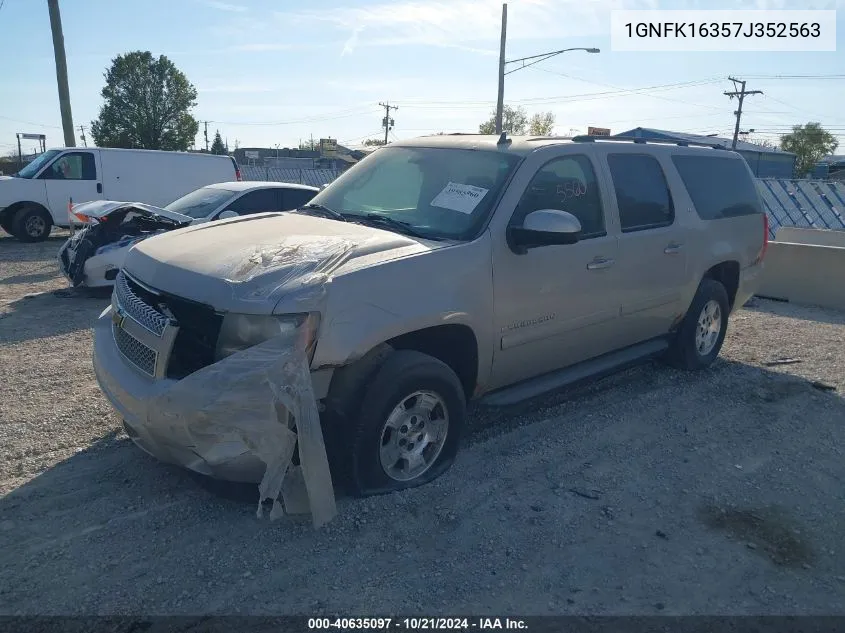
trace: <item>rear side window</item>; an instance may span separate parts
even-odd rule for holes
[[[293,189],[285,189],[281,191],[282,199],[281,206],[282,210],[293,210],[303,206],[309,202],[315,196],[317,192],[309,190]]]
[[[686,156],[673,156],[673,161],[690,196],[696,211],[701,219],[710,220],[762,213],[756,187],[743,160],[720,157]]]
[[[674,220],[674,206],[665,176],[659,162],[652,156],[641,154],[610,154],[607,158],[614,186],[619,212],[622,232],[639,231],[671,225]]]
[[[249,192],[234,201],[226,207],[226,210],[230,210],[242,215],[246,215],[258,213],[280,211],[281,207],[279,200],[279,190],[275,188],[267,188]]]

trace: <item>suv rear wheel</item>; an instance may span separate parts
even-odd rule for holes
[[[22,207],[17,211],[12,222],[13,235],[23,242],[39,242],[47,239],[50,235],[53,223],[49,213],[45,209],[35,206]]]
[[[726,333],[730,308],[727,292],[721,282],[705,277],[700,284],[695,296],[667,355],[667,361],[674,366],[689,370],[702,369],[712,364],[720,352]]]
[[[466,403],[463,388],[454,371],[438,359],[413,350],[399,350],[390,355],[377,371],[366,389],[360,411],[351,434],[349,472],[344,478],[352,493],[359,496],[385,493],[418,486],[436,478],[451,467],[457,453],[466,417]]]

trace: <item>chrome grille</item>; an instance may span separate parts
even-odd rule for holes
[[[151,377],[155,376],[157,352],[144,344],[116,324],[112,324],[113,336],[118,349],[125,359],[141,371]]]
[[[126,314],[146,329],[157,336],[161,337],[168,322],[166,317],[147,304],[134,293],[130,287],[122,270],[115,280],[115,296],[119,304]]]

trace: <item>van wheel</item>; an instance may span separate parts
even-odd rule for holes
[[[672,365],[682,369],[693,370],[702,369],[713,363],[720,351],[726,334],[730,307],[727,293],[722,283],[705,277],[700,284],[696,294],[667,355],[667,361]]]
[[[16,213],[12,225],[14,231],[13,235],[23,242],[38,242],[46,240],[50,235],[52,228],[52,219],[48,212],[40,207],[29,206],[19,209]]]
[[[368,385],[351,437],[351,453],[344,479],[351,493],[358,496],[380,494],[418,486],[431,481],[445,472],[454,463],[466,418],[466,401],[462,385],[453,370],[436,358],[411,350],[398,350],[386,359]]]

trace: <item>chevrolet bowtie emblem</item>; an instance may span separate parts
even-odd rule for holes
[[[123,323],[126,317],[124,312],[120,309],[116,309],[112,314],[112,318],[113,322],[118,328],[122,328]]]

